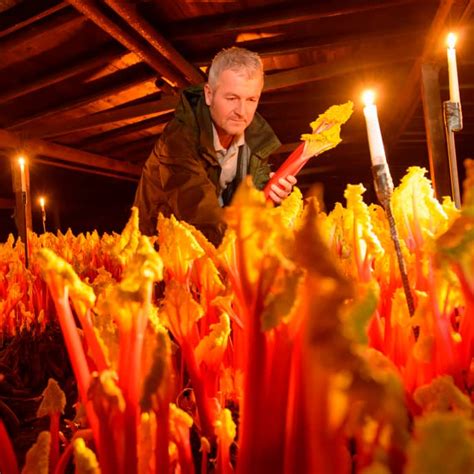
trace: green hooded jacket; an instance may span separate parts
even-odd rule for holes
[[[144,234],[151,235],[156,233],[157,215],[161,213],[166,216],[173,214],[179,220],[183,220],[196,227],[215,245],[220,244],[225,228],[223,210],[218,201],[220,190],[219,180],[221,169],[214,149],[211,116],[204,98],[203,85],[189,87],[183,91],[173,119],[167,125],[144,166],[133,204],[139,208],[140,229]],[[270,169],[268,163],[268,156],[281,145],[269,124],[256,112],[253,120],[245,131],[245,140],[250,150],[250,156],[248,162],[248,172],[252,177],[256,188],[262,189],[268,180]]]

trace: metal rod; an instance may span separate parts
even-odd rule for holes
[[[451,185],[452,195],[456,207],[460,210],[461,204],[461,200],[457,162],[456,149],[454,136],[454,132],[461,130],[463,126],[461,104],[458,102],[445,101],[443,104],[443,114],[446,136]]]
[[[29,269],[29,261],[28,240],[28,233],[27,212],[27,193],[26,191],[22,191],[22,201],[23,209],[24,225],[25,233],[24,231],[24,235],[25,261],[25,268]]]
[[[389,169],[387,164],[381,164],[372,166],[372,170],[377,197],[385,210],[389,224],[391,237],[395,247],[400,274],[409,312],[410,316],[413,316],[415,311],[413,298],[408,278],[407,271],[400,244],[400,241],[391,207],[391,199],[393,191],[393,184]],[[417,336],[417,330],[414,329],[415,338]]]

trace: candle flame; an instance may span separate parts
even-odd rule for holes
[[[367,90],[363,92],[362,96],[362,100],[365,106],[374,104],[375,100],[375,93],[371,90]]]
[[[20,168],[22,168],[23,169],[25,164],[25,160],[23,156],[21,156],[18,158],[18,162],[20,166]]]
[[[452,32],[448,34],[447,39],[447,43],[449,48],[455,48],[457,37],[454,33],[452,33]]]
[[[40,205],[43,209],[45,205],[45,199],[44,197],[40,197],[39,200]]]

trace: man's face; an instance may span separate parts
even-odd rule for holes
[[[263,78],[258,76],[249,79],[247,71],[224,70],[218,78],[216,86],[213,88],[207,83],[204,88],[206,104],[210,107],[211,116],[221,141],[232,136],[242,134],[252,121],[255,114],[258,103],[263,86]]]

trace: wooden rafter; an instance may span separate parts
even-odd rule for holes
[[[104,171],[111,172],[115,175],[123,174],[131,176],[139,176],[141,172],[141,168],[135,165],[95,154],[86,152],[38,139],[24,139],[20,136],[9,131],[0,129],[0,148],[12,150],[19,152],[20,150],[27,155],[32,156],[45,156],[63,161],[69,167],[71,163],[75,165],[81,165],[89,169],[92,173],[94,169],[103,173]],[[61,162],[56,164],[61,167]]]
[[[156,113],[166,113],[174,109],[179,99],[175,96],[170,96],[162,99],[129,106],[122,106],[113,110],[109,110],[73,120],[66,123],[55,123],[43,127],[39,126],[34,131],[36,135],[44,138],[72,133],[78,131],[102,125]],[[347,57],[331,62],[319,63],[269,75],[266,78],[264,91],[268,92],[350,73],[360,69],[360,61],[357,55],[347,53]],[[379,41],[377,46],[373,48],[371,52],[364,57],[364,67],[373,67],[400,61],[414,59],[416,53],[406,48],[403,44],[392,42],[390,50],[383,42]]]
[[[58,115],[64,112],[68,112],[72,110],[113,95],[155,78],[155,74],[151,71],[142,63],[138,63],[126,69],[118,71],[106,77],[99,78],[88,84],[88,88],[91,92],[88,94],[41,111],[18,120],[7,129],[11,130],[34,130],[38,122],[53,115]],[[24,126],[28,124],[28,128]]]
[[[187,85],[187,82],[181,74],[165,59],[149,46],[145,46],[133,35],[119,26],[107,16],[90,0],[68,0],[75,8],[128,49],[134,52],[145,62],[171,84],[181,87]]]
[[[173,41],[199,37],[212,36],[231,33],[236,33],[246,30],[255,30],[313,20],[318,20],[331,17],[347,15],[397,6],[413,2],[415,0],[389,0],[381,2],[369,2],[365,0],[352,1],[350,6],[341,7],[338,1],[312,2],[308,4],[296,4],[272,5],[268,7],[258,8],[251,10],[247,9],[236,13],[216,15],[177,22],[170,24],[168,37]]]
[[[191,83],[199,83],[204,80],[203,73],[192,64],[185,59],[172,45],[168,40],[164,37],[142,16],[137,12],[136,7],[133,3],[124,2],[121,0],[105,0],[107,4],[127,22],[142,37],[160,54],[174,65],[186,78]]]
[[[84,23],[88,20],[73,10],[66,10],[60,14],[53,15],[38,24],[33,23],[29,28],[22,29],[15,34],[9,36],[2,40],[2,46],[0,49],[0,65],[4,68],[16,62],[21,58],[24,60],[42,51],[47,50],[51,43],[57,41],[55,38],[57,32],[64,31]],[[51,41],[43,41],[44,38],[49,38]]]
[[[28,83],[19,85],[12,89],[0,92],[0,103],[6,102],[15,98],[20,97],[35,91],[55,84],[109,62],[119,58],[124,54],[116,47],[112,47],[107,50],[101,51],[100,55],[96,55],[82,59],[76,60],[73,64],[62,67],[49,74],[41,76]]]
[[[63,9],[68,6],[66,2],[61,2],[55,5],[54,2],[44,0],[40,2],[33,2],[29,9],[22,2],[8,11],[6,15],[4,15],[4,20],[0,22],[0,38],[7,36],[31,25]]]

